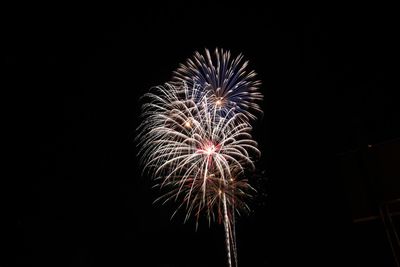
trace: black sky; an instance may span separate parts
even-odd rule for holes
[[[358,266],[350,211],[342,181],[337,169],[336,154],[400,137],[397,67],[397,18],[390,8],[326,8],[315,11],[304,7],[287,9],[245,5],[158,5],[150,2],[147,6],[45,7],[22,11],[15,9],[7,19],[6,41],[9,45],[5,51],[6,75],[13,83],[10,88],[17,110],[20,141],[29,138],[34,147],[22,145],[19,154],[34,163],[34,169],[39,169],[39,175],[16,177],[17,183],[9,217],[11,238],[6,240],[9,249],[0,262],[1,266],[119,266],[225,266],[225,253],[221,226],[203,226],[195,233],[193,223],[182,224],[183,218],[169,219],[172,209],[151,204],[157,192],[151,189],[151,182],[141,176],[132,141],[139,118],[139,97],[151,87],[168,81],[173,70],[196,50],[220,48],[230,49],[234,54],[243,53],[262,81],[264,117],[258,122],[254,133],[263,155],[257,165],[267,178],[258,190],[267,195],[252,203],[253,213],[238,220],[238,238],[239,266]]]

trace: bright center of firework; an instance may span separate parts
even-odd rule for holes
[[[205,153],[210,156],[211,155],[216,151],[216,147],[212,144],[213,145],[209,145],[205,147]]]
[[[216,106],[220,107],[221,105],[222,107],[223,101],[222,97],[220,98],[215,102]]]
[[[212,156],[216,153],[217,153],[219,149],[219,145],[217,145],[213,144],[210,140],[210,142],[206,142],[201,148],[198,148],[198,153],[204,154],[208,156],[206,157],[210,157]]]
[[[191,125],[190,121],[186,121],[185,123],[185,127],[190,128],[191,126]]]

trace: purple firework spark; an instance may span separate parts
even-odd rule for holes
[[[212,55],[207,48],[204,55],[196,51],[194,56],[187,60],[185,64],[180,64],[179,68],[174,72],[172,80],[174,84],[178,84],[186,83],[189,88],[200,88],[203,93],[208,95],[211,104],[221,111],[224,115],[233,108],[235,112],[245,114],[248,119],[256,119],[254,112],[258,113],[262,112],[258,102],[262,100],[263,96],[259,91],[260,81],[255,79],[256,75],[255,71],[247,69],[248,65],[248,61],[244,61],[241,54],[236,57],[232,57],[230,51],[226,51],[222,49],[216,49]]]

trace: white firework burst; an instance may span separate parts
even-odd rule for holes
[[[207,179],[208,174],[218,172],[219,179],[226,180],[232,176],[231,170],[236,169],[244,172],[244,166],[254,168],[253,161],[251,157],[252,153],[258,155],[257,143],[251,137],[251,126],[247,123],[238,123],[244,115],[240,113],[233,114],[232,116],[220,117],[215,110],[208,110],[208,100],[205,96],[200,106],[191,99],[179,100],[179,95],[187,89],[177,89],[169,84],[166,87],[157,87],[157,91],[163,94],[147,94],[153,100],[143,106],[146,119],[141,126],[141,134],[139,135],[142,146],[140,152],[144,169],[150,169],[156,178],[162,177],[166,181],[174,177],[178,177],[183,181],[189,177],[197,179]]]

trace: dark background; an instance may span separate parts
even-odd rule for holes
[[[168,81],[173,70],[196,50],[219,47],[229,49],[235,54],[242,52],[263,82],[262,91],[265,96],[263,107],[265,114],[257,123],[254,134],[263,154],[258,164],[258,171],[264,179],[253,179],[261,194],[250,203],[254,212],[239,219],[237,227],[239,266],[391,266],[392,260],[383,234],[376,228],[358,229],[353,223],[345,187],[337,166],[337,154],[400,136],[397,67],[397,17],[390,8],[330,7],[315,11],[310,7],[275,8],[262,6],[185,4],[180,5],[148,3],[147,6],[111,6],[82,7],[52,6],[15,8],[7,18],[5,41],[6,76],[10,81],[14,112],[20,120],[13,122],[18,127],[18,154],[31,164],[19,167],[30,173],[16,178],[12,201],[8,204],[10,237],[3,239],[7,247],[0,261],[0,266],[211,266],[225,266],[225,256],[223,231],[220,225],[202,225],[196,233],[193,221],[183,225],[183,217],[168,220],[173,208],[151,204],[158,192],[151,189],[151,182],[140,175],[133,138],[139,118],[139,97],[151,87]]]

